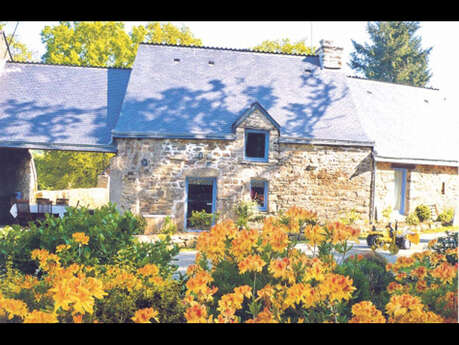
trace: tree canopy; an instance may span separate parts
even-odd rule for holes
[[[363,73],[366,78],[371,79],[415,86],[426,86],[432,75],[428,68],[428,58],[432,48],[424,49],[421,48],[421,38],[415,35],[420,26],[419,22],[402,21],[397,22],[369,22],[367,25],[367,30],[370,36],[371,43],[360,44],[352,40],[355,51],[351,53],[350,67],[356,71]]]
[[[285,38],[278,40],[265,40],[260,44],[252,48],[252,50],[258,51],[275,52],[280,53],[295,54],[314,55],[317,49],[314,47],[307,46],[305,40],[300,40],[296,42],[291,42],[289,38]]]
[[[42,41],[46,47],[46,52],[42,57],[43,61],[49,63],[84,65],[104,67],[131,67],[135,58],[138,46],[141,42],[152,43],[162,43],[186,45],[202,45],[201,40],[194,37],[190,30],[186,27],[178,28],[171,24],[150,23],[146,25],[133,26],[131,33],[127,33],[123,22],[79,21],[64,21],[55,26],[46,26],[41,33]]]

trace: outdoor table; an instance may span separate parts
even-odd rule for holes
[[[52,214],[57,214],[61,219],[66,211],[67,206],[63,205],[53,205],[52,208]],[[10,214],[15,218],[17,217],[17,205],[13,204],[10,210]],[[38,213],[38,205],[34,204],[30,204],[30,212],[31,214]]]

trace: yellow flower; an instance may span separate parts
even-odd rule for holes
[[[74,241],[78,243],[83,245],[87,245],[89,241],[89,237],[85,235],[86,234],[82,232],[79,232],[72,234],[72,237]]]
[[[369,301],[363,301],[353,305],[352,310],[353,318],[349,320],[349,323],[385,323],[386,320],[380,311]]]
[[[131,318],[134,322],[139,323],[150,323],[152,318],[156,321],[159,322],[158,316],[158,312],[152,308],[145,308],[136,311],[134,317]]]

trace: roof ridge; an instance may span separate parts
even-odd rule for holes
[[[212,50],[232,51],[239,52],[260,53],[277,55],[296,56],[303,56],[318,57],[318,54],[297,54],[293,53],[275,52],[258,50],[254,50],[245,48],[240,48],[218,47],[205,46],[187,45],[175,44],[163,43],[159,43],[141,42],[140,44],[144,45],[163,46],[175,47],[188,48],[196,48]]]
[[[68,64],[48,63],[36,61],[11,61],[9,60],[5,63],[29,64],[34,65],[44,65],[55,66],[72,67],[89,68],[110,69],[121,69],[130,70],[133,68],[131,67],[110,67],[104,66],[84,65]]]
[[[346,75],[346,77],[356,79],[383,83],[397,85],[411,87],[422,89],[426,89],[430,90],[439,91],[440,89],[432,87],[427,87],[410,85],[406,84],[392,82],[380,80],[366,78],[353,75]]]

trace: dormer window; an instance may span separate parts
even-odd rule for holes
[[[269,145],[269,131],[258,130],[246,129],[245,136],[245,141],[244,156],[245,160],[253,161],[266,162],[268,161]]]

